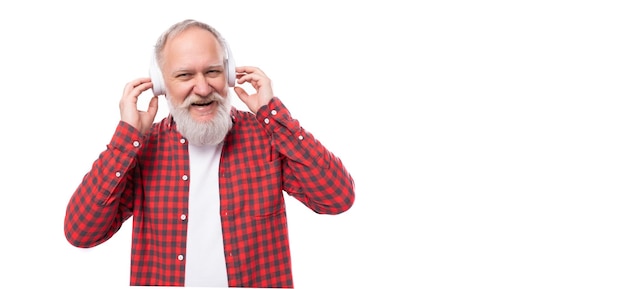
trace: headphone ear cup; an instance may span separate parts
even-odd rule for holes
[[[153,85],[152,90],[154,95],[157,96],[161,95],[165,95],[165,87],[162,73],[160,69],[155,56],[153,52],[153,56],[151,62],[149,73]]]
[[[236,83],[236,79],[235,62],[232,56],[232,54],[229,46],[226,41],[223,41],[224,45],[226,49],[226,66],[227,80],[228,84],[230,87],[234,87]]]

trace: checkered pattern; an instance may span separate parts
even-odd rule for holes
[[[293,286],[285,204],[283,191],[297,199],[314,211],[321,214],[339,214],[349,209],[354,201],[354,181],[340,161],[296,121],[277,97],[255,114],[232,109],[234,127],[225,139],[219,169],[221,219],[229,287],[288,288]],[[170,116],[155,124],[150,133],[143,139],[138,131],[126,123],[120,122],[110,142],[85,176],[68,203],[65,221],[65,234],[70,243],[78,247],[92,247],[104,242],[113,236],[127,219],[133,216],[133,228],[131,262],[131,286],[183,286],[184,282],[189,180],[189,162],[186,142],[176,130],[174,121]]]

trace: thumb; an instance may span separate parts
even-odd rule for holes
[[[248,98],[249,95],[248,94],[243,88],[239,87],[234,87],[233,89],[240,99],[245,102],[245,99]]]
[[[150,118],[154,119],[158,110],[158,96],[153,96],[149,103],[148,110],[147,108],[147,113],[150,117]]]

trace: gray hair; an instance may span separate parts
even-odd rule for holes
[[[223,51],[223,57],[226,62],[227,53],[226,51],[227,45],[225,40],[217,30],[211,26],[205,23],[195,20],[191,19],[187,19],[180,22],[174,24],[159,37],[154,47],[154,54],[160,66],[161,62],[161,54],[168,40],[176,36],[190,28],[195,27],[201,28],[206,30],[212,33],[217,39]]]

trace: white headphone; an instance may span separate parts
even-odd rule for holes
[[[153,84],[152,90],[154,95],[165,95],[165,86],[164,79],[156,58],[156,51],[152,56],[152,60],[150,66],[149,74]],[[227,42],[222,39],[221,44],[225,50],[225,58],[224,63],[226,71],[225,71],[228,84],[231,88],[235,86],[236,75],[235,68],[235,63],[231,51]]]

